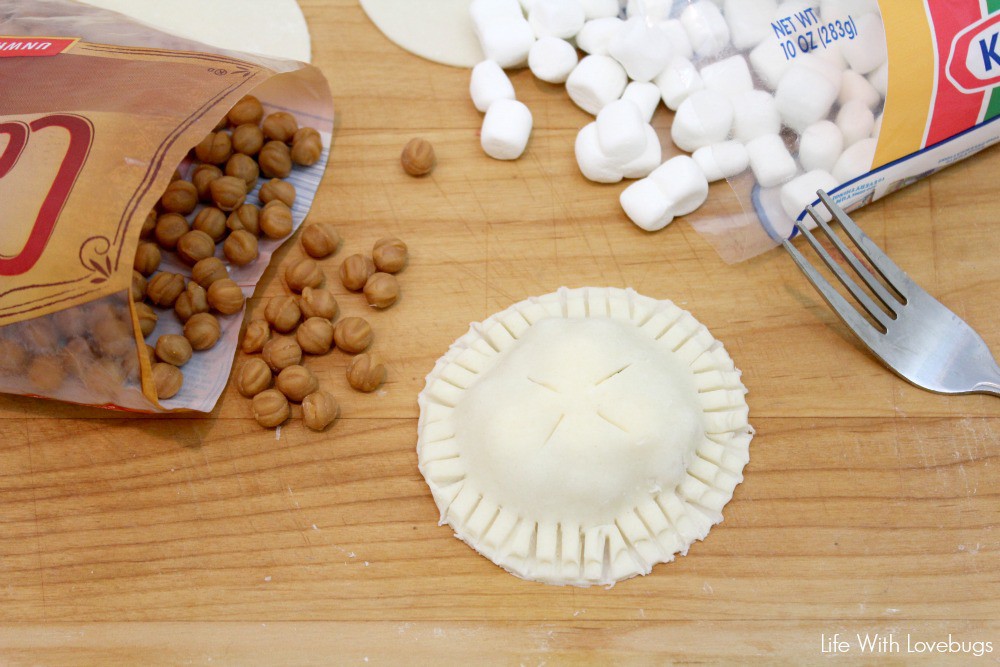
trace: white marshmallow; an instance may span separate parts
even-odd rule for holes
[[[631,82],[626,87],[620,99],[629,100],[636,104],[645,123],[649,123],[661,99],[660,91],[657,85],[651,82]]]
[[[877,143],[876,139],[869,138],[857,142],[845,150],[835,164],[832,174],[838,183],[842,184],[852,180],[870,171],[873,163]]]
[[[487,59],[493,60],[503,68],[521,67],[526,61],[529,52],[536,39],[531,27],[523,17],[510,17],[502,16],[494,19],[481,30],[477,30],[477,35],[482,49]]]
[[[597,135],[597,127],[596,122],[591,122],[582,128],[576,137],[575,146],[575,155],[579,169],[584,177],[594,182],[601,183],[617,183],[623,179],[623,169],[621,163],[608,157],[601,150]]]
[[[496,62],[491,60],[484,60],[473,67],[470,80],[470,95],[477,110],[484,113],[493,102],[499,99],[515,99],[515,92],[509,78]]]
[[[808,171],[819,170],[831,173],[844,148],[844,138],[839,128],[832,121],[824,120],[807,127],[800,137],[799,142],[798,158],[804,169]]]
[[[882,126],[883,118],[884,114],[879,113],[875,120],[875,124],[872,131],[872,138],[876,139],[880,136]]]
[[[728,138],[733,125],[734,111],[732,103],[727,96],[716,91],[702,90],[692,94],[681,104],[676,113],[671,128],[671,136],[676,146],[687,152],[692,152],[701,147],[724,141]]]
[[[841,106],[849,101],[856,100],[860,101],[873,111],[878,107],[882,100],[880,93],[871,84],[865,77],[852,70],[845,70],[842,75],[840,91],[838,101]]]
[[[756,74],[766,87],[772,90],[776,89],[784,73],[790,68],[792,61],[787,59],[779,43],[773,39],[766,39],[750,51],[749,60]]]
[[[853,16],[859,16],[866,13],[874,12],[879,10],[877,0],[822,0],[820,4],[820,10],[823,21],[827,23],[839,20],[843,21],[848,19]]]
[[[737,141],[728,141],[700,148],[692,154],[692,158],[699,166],[709,182],[713,182],[735,176],[746,170],[749,164],[749,156],[745,146]]]
[[[664,32],[658,24],[650,25],[641,17],[637,16],[627,20],[624,27],[612,40],[608,46],[608,54],[618,60],[632,80],[645,82],[653,79],[661,72],[670,60],[672,53],[671,46]]]
[[[626,17],[631,18],[635,16],[643,18],[651,24],[661,21],[666,20],[672,12],[673,4],[673,0],[629,0],[626,4]]]
[[[765,91],[757,90],[742,93],[732,98],[735,113],[733,131],[734,137],[744,143],[763,135],[779,133],[781,128],[781,118],[773,97]]]
[[[679,57],[673,59],[654,81],[660,91],[663,100],[667,107],[676,111],[680,106],[691,94],[704,89],[704,83],[698,71],[688,59]]]
[[[875,120],[873,113],[864,103],[858,100],[851,100],[840,108],[836,117],[836,124],[844,136],[844,144],[848,147],[861,140],[870,137],[874,128]]]
[[[582,59],[566,80],[566,89],[571,100],[581,108],[589,113],[596,115],[604,105],[621,97],[627,83],[627,76],[625,71],[617,61],[609,56],[591,55]]]
[[[614,17],[608,17],[587,21],[576,36],[576,45],[585,52],[592,55],[608,55],[608,46],[614,38],[623,28],[625,24],[621,19]]]
[[[852,40],[847,40],[842,43],[841,50],[850,67],[861,74],[868,74],[878,69],[887,59],[887,51],[885,31],[880,17],[875,12],[858,16],[854,20],[857,30],[857,36]]]
[[[766,135],[754,139],[746,145],[749,157],[749,164],[759,185],[764,188],[776,187],[790,180],[795,176],[797,169],[795,162],[779,135]]]
[[[532,116],[530,110],[522,103],[515,100],[499,99],[491,104],[485,115],[481,131],[481,145],[486,154],[498,160],[516,160],[525,150],[532,128]]]
[[[889,67],[889,63],[885,62],[867,77],[872,86],[876,89],[883,98],[887,97]]]
[[[662,150],[659,138],[654,128],[648,124],[643,127],[646,137],[645,147],[642,153],[637,157],[623,166],[622,171],[624,178],[643,178],[647,176],[662,163]]]
[[[780,198],[783,209],[793,220],[797,219],[806,207],[817,200],[817,190],[828,192],[839,185],[835,178],[828,172],[820,170],[814,170],[798,176],[782,186],[780,192]],[[807,214],[803,220],[806,227],[810,229],[816,226],[815,221]],[[816,212],[826,214],[825,221],[829,219],[829,213],[822,205]]]
[[[551,83],[564,83],[578,62],[576,49],[567,41],[556,37],[544,37],[537,40],[529,51],[528,64],[531,71],[538,79]]]
[[[681,14],[680,20],[687,33],[695,53],[701,57],[710,57],[718,54],[728,46],[730,38],[729,28],[717,5],[707,0],[699,0],[688,5]]]
[[[754,47],[771,34],[771,20],[777,9],[777,2],[773,0],[725,0],[724,7],[724,13],[730,31],[733,46],[738,49],[746,49]]]
[[[623,164],[636,158],[644,151],[646,140],[645,123],[637,105],[631,101],[619,99],[604,106],[596,116],[597,136],[602,153],[614,160]]]
[[[740,54],[716,62],[701,68],[700,73],[706,89],[716,91],[732,97],[739,94],[753,90],[753,81],[745,59]]]
[[[585,21],[584,9],[577,0],[533,0],[528,13],[528,20],[537,38],[554,37],[564,39],[571,39],[578,33],[583,26]]]
[[[671,212],[671,203],[659,185],[651,179],[647,177],[633,183],[622,191],[620,198],[620,203],[625,213],[637,226],[647,231],[656,231],[663,228],[672,221],[674,216]]]
[[[830,84],[835,86],[839,92],[843,76],[843,68],[835,61],[828,58],[824,58],[814,52],[802,55],[795,59],[795,64],[803,66],[808,68],[814,72],[821,75],[828,80]]]
[[[472,0],[469,6],[469,14],[476,31],[484,31],[495,20],[499,18],[523,18],[522,9],[517,0]]]
[[[782,77],[775,94],[775,102],[785,124],[797,132],[801,132],[810,125],[827,117],[839,93],[839,86],[835,85],[825,76],[806,64],[796,63],[789,68]]]
[[[693,56],[693,47],[686,31],[679,19],[670,19],[660,23],[660,27],[664,32],[671,46],[674,57],[681,57],[689,59]]]
[[[601,18],[612,17],[617,17],[620,10],[618,0],[579,0],[588,21]]]
[[[670,159],[653,171],[648,178],[657,184],[666,196],[670,206],[670,211],[673,216],[681,216],[689,214],[701,206],[707,199],[709,186],[706,177],[695,161],[689,156],[680,155]]]
[[[849,68],[840,48],[840,41],[831,43],[824,47],[819,47],[812,50],[807,54],[817,58],[823,60],[841,72]]]

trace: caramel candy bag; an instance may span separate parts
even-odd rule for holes
[[[0,250],[0,392],[49,397],[83,404],[142,411],[185,409],[211,411],[226,384],[244,311],[218,315],[220,338],[212,348],[196,352],[182,368],[183,384],[173,397],[158,396],[149,349],[161,335],[182,333],[183,324],[169,305],[147,307],[132,299],[133,266],[145,222],[178,171],[188,178],[195,167],[188,153],[219,125],[233,106],[250,93],[261,101],[265,116],[278,110],[292,114],[300,126],[317,129],[323,147],[318,160],[310,166],[295,166],[285,180],[296,187],[291,226],[296,229],[308,213],[327,162],[333,119],[329,88],[320,70],[302,63],[216,49],[154,30],[115,13],[60,0],[0,0]],[[258,259],[242,267],[228,264],[220,237],[214,252],[245,296],[251,295],[273,252],[286,238],[260,237]],[[156,273],[171,272],[190,280],[191,267],[166,249]],[[263,176],[245,198],[254,205]],[[186,214],[189,225],[205,203]],[[161,382],[164,395],[172,389]]]

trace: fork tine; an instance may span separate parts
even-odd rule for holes
[[[806,210],[819,226],[841,254],[848,262],[857,275],[861,278],[868,287],[893,313],[898,313],[899,298],[892,295],[870,272],[847,247],[824,220],[816,212],[812,206],[807,206]]]
[[[881,341],[881,334],[850,305],[811,264],[790,241],[784,240],[783,245],[800,269],[821,295],[827,303],[842,320],[868,347],[874,351]]]
[[[835,274],[838,279],[857,301],[861,304],[865,311],[885,329],[888,329],[891,320],[857,284],[853,281],[807,228],[802,224],[795,224],[801,233],[830,270]],[[818,219],[813,210],[810,215]],[[856,312],[851,307],[851,312]]]
[[[917,286],[861,229],[831,198],[826,192],[821,190],[816,193],[822,202],[841,226],[850,239],[858,246],[871,264],[881,275],[903,298],[905,304],[906,294],[908,290]]]

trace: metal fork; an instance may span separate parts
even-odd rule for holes
[[[864,318],[809,262],[787,239],[782,244],[805,275],[839,317],[867,346],[882,363],[914,385],[942,394],[984,393],[1000,396],[1000,369],[983,339],[965,322],[921,288],[887,256],[825,192],[817,191],[819,199],[872,266],[899,296],[893,294],[883,286],[846,246],[812,205],[805,210],[886,309],[882,309],[843,269],[804,224],[796,222],[796,227],[844,286],[883,331]]]

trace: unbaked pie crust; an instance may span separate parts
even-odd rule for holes
[[[436,364],[419,396],[418,463],[441,513],[441,521],[477,551],[519,577],[554,584],[610,584],[638,574],[648,574],[656,563],[671,561],[723,519],[721,512],[742,477],[752,435],[741,377],[721,344],[692,315],[672,304],[616,288],[561,289],[557,292],[525,300],[472,326]]]

